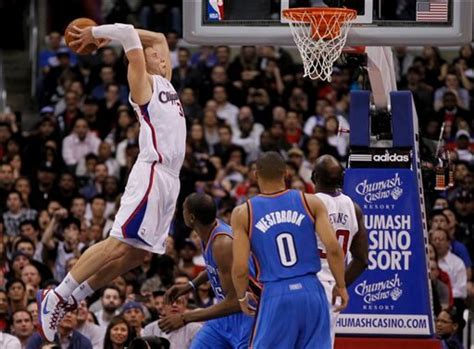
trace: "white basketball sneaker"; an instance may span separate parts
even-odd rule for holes
[[[66,304],[62,298],[52,289],[46,290],[39,290],[36,296],[38,307],[38,311],[39,331],[42,336],[49,341],[53,343],[57,329],[57,325],[65,313]]]

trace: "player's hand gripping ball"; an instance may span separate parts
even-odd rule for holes
[[[70,22],[65,31],[64,35],[65,41],[68,47],[73,51],[78,54],[84,55],[89,54],[96,50],[97,50],[99,42],[95,39],[94,42],[83,42],[82,38],[77,37],[77,32],[74,28],[84,29],[85,28],[98,25],[97,23],[91,19],[87,18],[78,18]]]

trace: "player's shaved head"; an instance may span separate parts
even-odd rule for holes
[[[264,180],[273,181],[277,181],[283,179],[285,175],[286,171],[286,165],[285,161],[281,155],[277,152],[273,151],[269,151],[262,154],[256,162],[256,166],[257,172],[258,177]]]
[[[344,171],[342,166],[337,159],[330,155],[323,155],[317,159],[314,168],[312,179],[318,190],[319,189],[334,190],[340,188],[342,184]]]
[[[194,216],[197,221],[204,225],[210,225],[215,221],[216,217],[216,205],[213,199],[210,195],[201,193],[193,193],[188,196],[185,201],[184,204],[189,213]]]

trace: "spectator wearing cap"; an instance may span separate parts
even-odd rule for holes
[[[461,189],[456,193],[454,201],[454,206],[460,225],[465,227],[472,233],[474,230],[474,195],[472,190]]]
[[[127,322],[131,328],[133,328],[137,336],[143,336],[143,323],[145,319],[145,315],[144,313],[143,306],[139,302],[131,301],[124,304],[122,308],[122,316]]]
[[[27,227],[31,225],[31,221],[27,221],[21,226],[22,232],[21,237],[15,241],[14,246],[14,252],[19,251],[26,255],[29,258],[30,264],[34,265],[39,272],[43,280],[51,279],[53,276],[50,269],[43,262],[42,251],[43,253],[43,245],[41,241],[38,241],[35,245],[35,242],[25,235],[23,233],[24,227]],[[38,247],[41,252],[42,253],[38,254]]]
[[[76,330],[78,323],[77,319],[78,309],[66,312],[63,318],[59,321],[56,335],[55,336],[54,342],[59,348],[76,349],[93,349],[91,341]],[[25,349],[41,349],[46,342],[38,332],[34,332]]]
[[[444,309],[437,315],[435,323],[436,325],[436,334],[439,339],[441,339],[443,349],[465,349],[460,340],[460,335],[465,325],[462,313],[454,307],[450,308]]]
[[[20,222],[28,220],[35,220],[37,217],[37,211],[33,209],[26,208],[24,207],[22,198],[20,193],[13,189],[7,196],[7,211],[3,215],[3,220],[6,234],[11,237],[19,236],[20,230]]]
[[[37,181],[32,191],[31,196],[32,207],[35,207],[41,210],[47,208],[49,202],[54,199],[57,193],[55,184],[56,174],[58,170],[52,163],[48,162],[43,162],[38,166],[36,177]]]
[[[166,338],[170,343],[170,349],[176,349],[189,348],[193,338],[203,325],[195,322],[188,323],[176,330],[166,333],[159,328],[158,321],[154,321],[146,326],[143,332],[143,336],[153,336]],[[181,296],[175,300],[172,304],[165,304],[163,307],[163,316],[182,314],[186,311],[188,304],[187,296]]]
[[[74,120],[73,128],[71,134],[64,138],[62,148],[62,155],[67,166],[75,167],[81,159],[85,158],[86,154],[92,153],[97,155],[100,143],[100,139],[90,131],[87,121],[83,118],[78,118]]]
[[[12,317],[11,333],[13,334],[20,340],[22,348],[26,348],[27,344],[29,340],[33,334],[34,330],[32,315],[26,309],[17,310],[13,312]]]
[[[21,250],[18,250],[14,251],[9,261],[9,270],[6,276],[7,281],[10,279],[14,278],[21,279],[21,273],[23,268],[27,265],[31,264],[31,261],[29,255]]]
[[[194,263],[194,258],[197,252],[196,244],[190,239],[186,239],[184,242],[182,247],[179,253],[180,259],[178,266],[180,270],[188,275],[190,279],[194,279],[200,272],[204,270],[204,266],[199,266]]]
[[[460,161],[464,161],[471,165],[474,165],[474,156],[473,151],[471,145],[470,135],[468,131],[462,129],[457,131],[455,136],[456,144],[455,150],[457,155],[457,157]]]
[[[79,302],[77,310],[77,325],[76,330],[91,341],[93,349],[103,349],[103,346],[105,334],[105,329],[92,322],[88,321],[89,312],[86,301],[84,300]]]
[[[47,45],[48,47],[44,49],[39,52],[39,66],[43,74],[46,74],[51,68],[59,65],[59,61],[58,61],[56,53],[57,53],[59,49],[64,48],[61,44],[62,38],[61,34],[56,31],[51,31],[47,36]],[[70,53],[71,57],[71,61],[74,65],[76,62],[76,55]]]
[[[254,122],[254,119],[252,109],[248,106],[244,106],[240,108],[237,120],[238,126],[234,131],[232,140],[233,144],[240,146],[244,149],[248,156],[246,161],[253,161],[257,159],[259,153],[260,141],[260,137],[264,129],[262,125]]]
[[[40,109],[40,117],[54,117],[54,112],[55,110],[53,106],[45,106]]]
[[[82,79],[82,75],[78,67],[73,64],[71,60],[71,53],[68,48],[62,47],[56,51],[56,57],[58,62],[57,66],[51,68],[46,75],[44,79],[43,90],[42,103],[49,102],[52,96],[57,92],[58,82],[60,79],[60,77],[66,77],[67,76],[73,80],[78,79]]]
[[[26,285],[24,283],[21,279],[10,278],[6,285],[7,294],[9,302],[9,313],[13,313],[18,310],[22,310],[26,309],[27,303]]]

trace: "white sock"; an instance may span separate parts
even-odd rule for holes
[[[65,300],[67,300],[75,289],[79,286],[78,282],[72,277],[71,273],[68,273],[62,282],[56,287],[54,291],[61,297]]]
[[[78,287],[73,291],[72,295],[78,303],[79,303],[95,292],[90,286],[87,281],[85,281]]]

